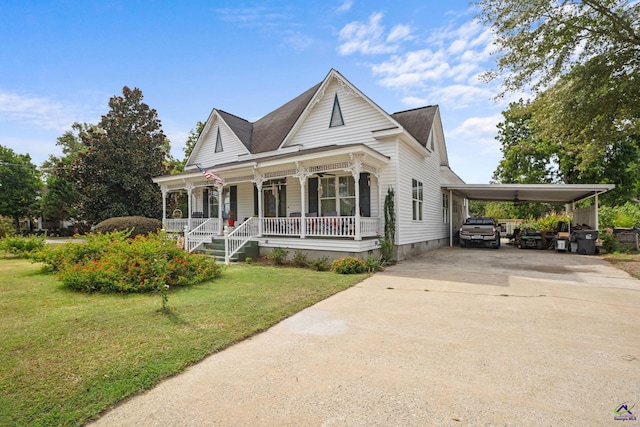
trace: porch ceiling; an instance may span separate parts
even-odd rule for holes
[[[446,184],[441,187],[446,190],[450,190],[462,195],[466,198],[471,200],[537,202],[558,203],[566,204],[585,199],[593,196],[597,194],[602,194],[616,187],[612,184]]]

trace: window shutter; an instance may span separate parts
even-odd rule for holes
[[[237,201],[237,186],[230,186],[230,209],[234,214],[234,219],[238,220]]]
[[[359,203],[361,212],[361,216],[366,217],[371,217],[370,204],[370,174],[365,172],[366,173],[360,173],[359,184]]]
[[[318,178],[309,178],[307,183],[308,185],[308,213],[314,213],[318,214]]]
[[[205,218],[209,218],[209,190],[210,189],[206,188],[203,191],[203,217]]]

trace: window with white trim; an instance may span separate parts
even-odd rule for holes
[[[449,194],[443,192],[442,195],[442,213],[443,223],[448,224],[449,222]]]
[[[337,177],[332,176],[330,177],[326,176],[319,179],[319,185],[320,215],[327,216],[348,216],[355,215],[355,179],[350,175]]]
[[[423,183],[415,179],[412,179],[412,199],[413,221],[423,221]]]

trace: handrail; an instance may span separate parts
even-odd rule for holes
[[[251,217],[240,225],[230,232],[225,231],[225,264],[230,264],[230,258],[236,253],[252,238],[258,236],[259,232],[259,222],[258,218]]]
[[[219,233],[220,227],[219,228],[220,220],[217,218],[209,218],[197,227],[190,231],[185,232],[185,248],[188,252],[192,252],[203,243],[207,242],[211,242],[213,236]]]

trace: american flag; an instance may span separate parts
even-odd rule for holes
[[[220,177],[216,175],[211,172],[204,169],[199,165],[196,165],[198,168],[202,173],[208,180],[212,180],[218,185],[222,186],[224,185],[224,181]]]

